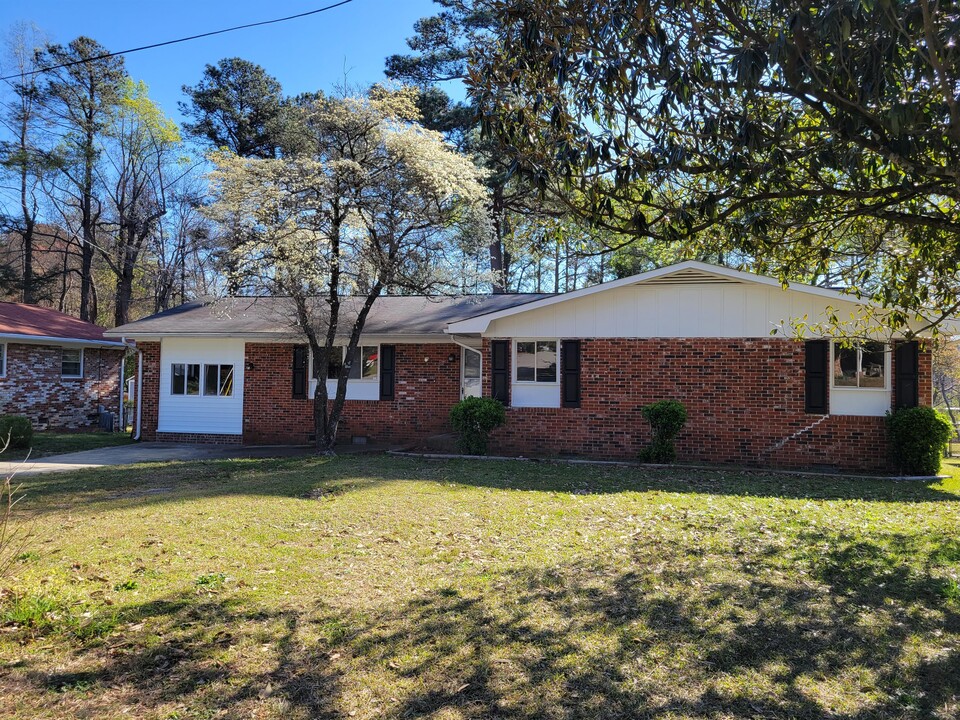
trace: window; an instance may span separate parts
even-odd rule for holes
[[[67,378],[78,378],[82,377],[83,371],[83,349],[71,349],[63,348],[61,352],[61,376]]]
[[[204,365],[204,381],[203,394],[206,396],[221,396],[223,397],[232,396],[233,392],[234,365],[214,365]]]
[[[834,387],[843,388],[865,388],[882,389],[886,388],[886,346],[879,342],[867,342],[845,347],[835,343],[834,347],[833,366]]]
[[[194,396],[199,395],[200,389],[200,364],[181,364],[172,364],[171,369],[171,394],[176,395],[189,395]]]
[[[547,341],[517,341],[515,345],[516,352],[515,357],[515,381],[520,382],[557,383],[557,340]]]
[[[377,380],[379,371],[379,346],[358,346],[353,353],[348,379],[363,380]],[[346,347],[332,347],[327,376],[328,379],[338,379],[341,375],[346,364]]]
[[[0,377],[6,377],[6,345],[1,343],[0,344]]]

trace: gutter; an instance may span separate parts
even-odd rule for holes
[[[26,335],[17,333],[0,333],[0,340],[7,340],[27,344],[78,345],[89,347],[114,348],[119,349],[127,346],[123,339],[118,341],[75,338],[48,336]]]
[[[480,347],[475,347],[460,341],[455,334],[450,334],[449,339],[455,344],[463,348],[470,350],[474,352],[482,352],[482,338],[480,338]]]

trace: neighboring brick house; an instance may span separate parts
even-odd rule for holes
[[[469,298],[381,297],[373,307],[352,366],[340,438],[411,444],[449,430],[448,409],[465,395],[495,396],[507,405],[507,425],[494,433],[492,452],[630,459],[649,441],[649,429],[640,412],[647,403],[674,397],[687,405],[689,420],[679,439],[680,460],[770,466],[884,470],[889,465],[883,415],[894,406],[931,403],[931,353],[917,343],[881,337],[850,346],[824,337],[801,342],[791,338],[795,322],[863,315],[864,307],[838,291],[796,284],[785,289],[773,279],[697,262],[688,262],[562,295],[492,295]],[[306,443],[312,439],[312,399],[318,380],[334,386],[340,362],[317,373],[300,336],[291,329],[288,301],[282,298],[234,298],[211,302],[197,302],[109,331],[108,336],[135,338],[141,352],[140,435],[145,439],[246,443]]]
[[[78,430],[98,428],[102,412],[110,412],[118,419],[121,400],[121,375],[126,347],[121,341],[105,338],[103,328],[51,309],[30,305],[2,302],[0,306],[0,414],[26,415],[37,430]]]

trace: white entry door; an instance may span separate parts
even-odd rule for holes
[[[466,348],[462,348],[461,379],[461,399],[468,397],[480,397],[482,393],[482,356],[480,352]]]

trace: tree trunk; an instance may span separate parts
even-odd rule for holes
[[[317,388],[314,400],[314,425],[317,452],[326,455],[334,454],[337,434],[345,403],[348,378],[352,364],[353,354],[359,345],[360,336],[370,310],[383,289],[382,281],[377,280],[370,289],[352,327],[350,338],[345,350],[346,360],[343,365],[341,375],[338,379],[336,392],[331,404],[326,387],[326,378],[330,350],[334,347],[339,319],[339,296],[333,291],[329,301],[332,307],[324,346],[320,346],[315,329],[310,325],[303,298],[295,299],[299,306],[298,311],[299,321],[310,343],[315,359],[314,374],[317,380]]]
[[[35,227],[34,216],[31,212],[28,200],[28,165],[26,157],[25,137],[21,144],[21,151],[24,155],[22,162],[20,177],[20,199],[24,222],[22,235],[23,249],[22,301],[27,304],[32,304],[36,302],[33,265],[34,227]]]
[[[494,231],[494,237],[489,246],[489,254],[490,270],[493,275],[492,290],[493,294],[501,294],[505,292],[505,276],[503,242],[503,225],[504,217],[503,194],[503,187],[498,185],[493,191],[493,199],[491,209]]]
[[[118,271],[115,298],[115,309],[114,316],[115,326],[124,325],[130,321],[130,309],[132,298],[135,269],[135,264],[139,255],[138,250],[140,243],[134,227],[121,228],[120,234],[123,244],[121,251],[122,255],[118,259]]]
[[[93,298],[92,277],[92,267],[95,248],[95,241],[93,207],[93,164],[94,142],[93,133],[88,131],[84,148],[85,154],[85,161],[83,185],[81,189],[81,274],[80,305],[79,314],[81,320],[96,322],[97,307],[96,302]]]
[[[134,277],[133,268],[125,265],[122,269],[121,273],[117,279],[115,298],[115,311],[114,316],[115,328],[130,322],[130,309]]]
[[[326,386],[326,366],[315,369],[315,373],[317,377],[317,389],[314,400],[314,424],[316,440],[315,445],[318,454],[333,455],[340,421],[344,404],[348,369],[344,368],[342,377],[338,379],[337,391],[331,405]],[[325,365],[322,361],[317,365]]]

